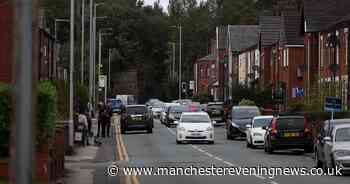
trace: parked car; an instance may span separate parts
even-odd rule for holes
[[[155,102],[152,106],[152,109],[153,117],[159,119],[162,111],[163,111],[164,103],[160,102],[156,103]]]
[[[144,105],[129,105],[127,106],[126,107],[126,112],[122,114],[121,125],[121,132],[123,135],[126,131],[135,130],[147,130],[148,134],[153,132],[153,120],[151,116],[150,115],[148,108]]]
[[[234,139],[238,137],[245,137],[246,135],[246,125],[251,123],[252,119],[256,116],[259,116],[260,114],[259,108],[255,106],[233,106],[231,111],[231,115],[230,119],[228,119],[226,126],[227,139]]]
[[[266,130],[264,141],[264,148],[265,152],[271,153],[275,150],[292,149],[304,149],[305,152],[312,152],[313,144],[312,137],[312,133],[309,127],[309,124],[304,116],[280,116],[273,118],[269,126],[262,127]]]
[[[176,140],[177,144],[184,143],[182,142],[197,141],[204,141],[210,143],[208,144],[213,144],[214,142],[214,129],[211,121],[209,115],[205,112],[184,112],[181,116],[181,117],[178,123],[176,136]]]
[[[179,105],[181,104],[175,103],[165,103],[163,107],[163,109],[160,116],[160,122],[163,124],[165,124],[166,120],[167,113],[170,106]]]
[[[177,123],[180,119],[182,113],[187,111],[187,108],[185,106],[179,105],[173,105],[169,107],[167,113],[165,125],[169,127],[173,125],[177,125]]]
[[[251,123],[252,124],[247,124],[246,139],[247,143],[247,147],[251,147],[253,148],[257,146],[263,146],[264,144],[264,138],[266,131],[261,127],[265,127],[269,125],[270,125],[271,122],[273,118],[273,116],[258,116],[254,117]]]
[[[222,102],[209,102],[207,106],[207,111],[210,117],[213,122],[214,126],[217,125],[223,124],[225,123],[224,108],[224,103]]]
[[[121,99],[110,99],[111,108],[113,113],[117,113],[119,114],[123,111],[125,107]]]
[[[203,111],[202,109],[202,105],[201,107],[200,103],[196,102],[192,102],[190,103],[186,105],[185,105],[187,109],[188,112],[199,112]]]
[[[338,119],[336,120],[328,120],[324,122],[323,126],[320,131],[319,135],[317,138],[315,145],[315,159],[317,167],[324,168],[328,168],[336,166],[340,167],[344,171],[350,171],[350,119]]]

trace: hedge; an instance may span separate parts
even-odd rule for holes
[[[10,128],[10,122],[12,109],[11,94],[11,89],[8,85],[2,84],[0,84],[0,157],[7,157],[9,153],[9,148]]]
[[[57,92],[55,87],[51,82],[47,81],[44,81],[39,83],[38,90],[37,119],[36,132],[37,138],[36,140],[39,145],[50,143],[47,141],[53,136],[55,128],[55,124],[57,112]]]

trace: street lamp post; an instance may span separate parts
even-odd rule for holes
[[[82,7],[81,24],[82,33],[81,38],[81,84],[84,84],[84,46],[85,42],[84,44],[85,30],[85,0],[82,0]]]
[[[73,136],[74,132],[73,125],[73,110],[74,112],[73,105],[73,86],[74,86],[73,82],[74,62],[74,13],[74,5],[75,1],[73,0],[71,0],[70,15],[70,75],[69,79],[70,83],[69,94],[69,145],[71,149],[73,146]]]
[[[89,40],[90,40],[89,45],[89,113],[91,113],[92,109],[93,100],[92,95],[93,97],[93,0],[90,0],[90,12],[89,10],[90,16],[90,21]]]
[[[178,77],[179,79],[178,84],[179,82],[178,86],[179,94],[179,99],[183,98],[182,97],[181,93],[182,73],[182,26],[180,25],[178,26],[171,26],[171,27],[179,29],[179,77]]]
[[[102,58],[102,37],[104,36],[111,35],[111,33],[103,33],[103,30],[100,30],[99,33],[99,47],[98,52],[99,50],[99,56],[98,71],[98,79],[99,79],[101,74]],[[105,85],[105,100],[104,100],[106,104],[106,98],[107,94],[106,96],[107,87]]]
[[[110,83],[111,81],[111,73],[110,75],[111,71],[111,59],[112,49],[107,50],[109,51],[108,54],[108,89],[111,90],[111,86],[110,88],[111,85]]]

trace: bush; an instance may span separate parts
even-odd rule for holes
[[[80,83],[76,85],[75,90],[75,94],[76,98],[75,103],[75,107],[74,109],[79,112],[79,110],[84,110],[84,112],[87,108],[87,105],[89,101],[89,99],[88,88]]]
[[[254,101],[247,99],[243,99],[239,102],[239,106],[255,106],[256,105]]]
[[[57,92],[57,119],[63,120],[67,120],[69,115],[69,100],[68,85],[66,81],[62,80],[58,81],[54,81],[53,84],[55,85]]]
[[[37,116],[36,132],[37,138],[36,140],[38,145],[47,144],[49,139],[53,136],[55,128],[55,124],[57,111],[57,92],[55,86],[50,82],[48,81],[44,81],[39,83],[38,90],[38,95]]]
[[[0,157],[7,157],[9,153],[9,148],[10,128],[11,115],[12,109],[11,94],[11,90],[9,86],[4,84],[0,84]]]

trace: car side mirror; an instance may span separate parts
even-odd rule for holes
[[[251,124],[247,124],[246,127],[248,129],[250,129],[252,127]]]
[[[268,130],[268,126],[263,126],[262,129],[267,130]]]
[[[324,137],[323,140],[325,142],[331,142],[331,137],[327,136],[329,137]]]

